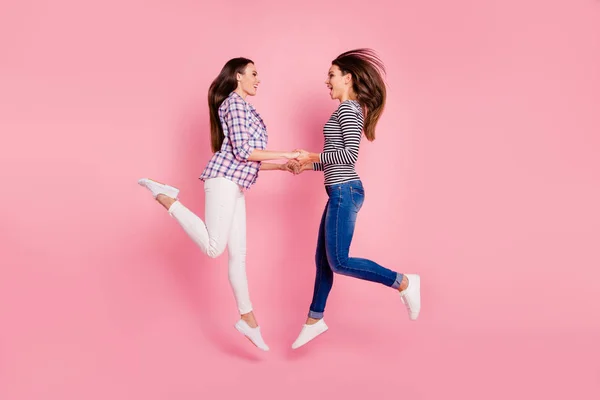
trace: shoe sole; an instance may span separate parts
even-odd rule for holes
[[[419,310],[413,318],[413,316],[409,314],[409,319],[413,321],[417,320],[419,316],[420,312],[421,294],[420,276],[417,274],[407,274],[408,277],[409,275],[409,281],[412,281],[416,285],[418,294],[419,302]]]
[[[257,346],[242,330],[236,323],[234,326],[238,332],[239,332],[253,345],[257,348],[263,351],[268,351],[268,349],[263,349]]]
[[[316,335],[306,342],[296,347],[295,348],[292,344],[292,349],[297,349],[309,343],[315,339],[320,336],[324,333],[328,331],[328,327],[329,326],[325,325],[324,329]]]

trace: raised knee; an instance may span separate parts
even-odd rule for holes
[[[342,274],[346,271],[347,263],[343,260],[329,260],[329,264],[331,269],[334,273]]]
[[[207,248],[207,253],[206,253],[208,257],[213,258],[213,259],[218,257],[224,252],[225,248],[223,246],[223,248],[216,246],[210,245],[208,249]]]

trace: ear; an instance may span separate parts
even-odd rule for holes
[[[242,78],[242,74],[238,73],[236,73],[236,79],[238,83],[240,82]]]
[[[352,77],[351,73],[347,73],[347,74],[343,76],[344,82],[347,85],[352,83]]]

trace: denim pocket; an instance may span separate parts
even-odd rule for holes
[[[361,208],[364,202],[364,196],[365,198],[364,189],[357,187],[350,187],[350,192],[352,201],[356,209],[357,213]]]

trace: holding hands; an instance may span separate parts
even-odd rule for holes
[[[292,160],[287,161],[287,163],[283,165],[283,169],[295,175],[296,175],[300,174],[303,170],[302,166],[296,159],[292,159]]]
[[[299,153],[299,154],[296,159],[301,165],[304,165],[309,163],[312,162],[311,157],[310,159],[310,154],[308,151],[301,149],[296,149],[295,151]]]
[[[291,173],[297,175],[307,169],[312,169],[310,164],[313,162],[311,155],[308,151],[301,149],[296,149],[289,153],[286,158],[288,159],[287,163],[282,165],[282,169]]]

